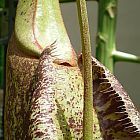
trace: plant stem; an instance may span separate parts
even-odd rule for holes
[[[115,42],[116,34],[116,25],[117,7],[117,0],[100,0],[99,3],[99,8],[98,13],[99,11],[98,22],[98,29],[96,49],[96,55],[97,59],[107,67],[113,72],[114,65],[114,61],[112,55],[113,49],[114,51],[116,47]]]
[[[83,136],[84,140],[92,140],[93,138],[93,103],[92,86],[92,72],[91,55],[91,49],[90,38],[89,31],[88,20],[87,15],[86,2],[85,0],[77,0],[78,13],[79,17],[79,21],[81,33],[82,47],[83,60],[84,82],[84,106],[83,123]]]
[[[140,63],[140,56],[138,56],[126,53],[118,51],[114,51],[113,54],[114,60],[115,62],[122,61],[129,62]]]

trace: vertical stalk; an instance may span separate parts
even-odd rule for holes
[[[84,140],[92,140],[93,138],[93,103],[92,86],[92,72],[91,55],[91,51],[90,38],[89,31],[88,20],[87,15],[86,2],[85,0],[77,0],[78,13],[79,17],[79,21],[81,33],[82,47],[83,60],[84,80],[84,106],[83,123],[83,136]]]
[[[96,55],[97,59],[101,62],[113,72],[114,65],[114,61],[112,53],[116,48],[115,44],[116,32],[116,26],[117,8],[117,0],[99,0],[98,21],[98,29],[96,51]]]

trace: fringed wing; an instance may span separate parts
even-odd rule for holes
[[[119,82],[115,77],[114,75],[109,72],[110,71],[98,61],[94,58],[92,58],[93,76],[93,86],[94,106],[99,120],[100,126],[103,136],[104,140],[120,139],[118,140],[127,139],[140,139],[140,115],[127,93]]]

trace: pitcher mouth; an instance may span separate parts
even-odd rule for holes
[[[55,41],[50,45],[46,46],[46,47],[42,53],[41,55],[42,57],[45,53],[48,56],[50,56],[54,64],[55,63],[61,65],[69,66],[74,67],[78,66],[76,53],[75,53],[74,49],[70,46],[69,47],[66,43],[67,46],[66,47],[62,46],[61,47],[61,43],[59,43],[56,41]]]

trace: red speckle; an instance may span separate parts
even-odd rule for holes
[[[35,132],[36,137],[34,138],[40,138],[45,134],[42,132]]]

